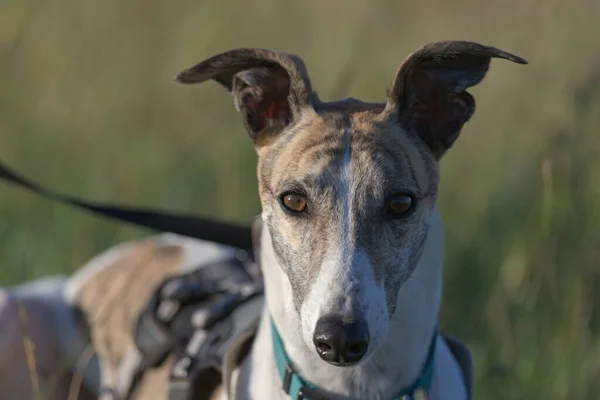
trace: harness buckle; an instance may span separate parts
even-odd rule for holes
[[[307,386],[303,385],[300,389],[297,396],[296,400],[328,400],[324,395],[311,388]]]
[[[305,385],[302,385],[297,394],[296,400],[328,400],[324,395],[309,387]],[[285,368],[285,373],[284,375],[282,388],[286,394],[290,394],[289,392],[291,384],[292,378],[294,372],[291,366],[288,364]]]
[[[285,373],[283,381],[283,389],[285,393],[289,394],[289,391],[291,383],[293,372],[293,371],[290,365],[288,364],[285,369]]]
[[[183,400],[187,399],[190,391],[190,382],[186,379],[172,379],[169,383],[168,400]]]

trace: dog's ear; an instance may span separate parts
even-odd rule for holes
[[[528,64],[524,59],[495,48],[471,42],[461,41],[443,41],[429,44],[414,52],[406,58],[397,72],[388,96],[385,112],[397,117],[406,129],[420,136],[438,159],[449,149],[457,138],[463,125],[470,119],[475,110],[475,99],[465,90],[479,83],[484,77],[488,70],[491,58],[502,58],[521,64]]]
[[[291,54],[260,49],[236,49],[213,56],[178,74],[175,80],[187,84],[203,82],[210,79],[217,81],[233,94],[235,106],[242,113],[245,126],[252,139],[259,145],[267,138],[282,131],[296,118],[303,108],[311,106],[312,91],[306,67],[300,58]]]

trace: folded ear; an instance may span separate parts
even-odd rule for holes
[[[249,134],[259,145],[265,138],[281,132],[297,117],[303,108],[311,106],[312,90],[304,62],[296,55],[260,49],[235,49],[212,57],[180,73],[175,79],[179,82],[188,84],[203,82],[210,79],[217,81],[233,94],[236,108],[242,113],[245,126]]]
[[[475,99],[465,90],[479,83],[484,77],[488,70],[491,58],[502,58],[521,64],[528,64],[525,60],[501,50],[476,43],[463,41],[444,41],[429,44],[411,54],[402,64],[397,72],[388,96],[386,112],[398,116],[405,128],[420,136],[423,141],[430,147],[434,155],[439,158],[449,149],[457,138],[463,125],[470,119],[475,110]]]

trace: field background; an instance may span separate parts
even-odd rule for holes
[[[478,111],[444,161],[440,205],[446,228],[447,258],[441,327],[465,339],[475,354],[477,366],[476,399],[599,399],[600,395],[600,4],[599,0],[456,1],[308,0],[288,4],[277,0],[198,1],[184,0],[77,1],[5,0],[0,3],[0,158],[29,176],[63,192],[100,201],[196,212],[245,223],[260,210],[256,193],[255,154],[228,95],[214,83],[190,87],[175,84],[172,77],[182,69],[225,49],[250,46],[273,48],[302,55],[311,73],[313,84],[324,100],[348,96],[381,101],[398,65],[412,50],[432,40],[467,39],[493,45],[528,59],[530,66],[520,66],[504,61],[494,61],[486,80],[471,91],[478,100]],[[0,183],[0,285],[5,286],[47,274],[69,273],[98,252],[120,241],[143,236],[149,233],[89,216]]]

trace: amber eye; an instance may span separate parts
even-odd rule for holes
[[[414,202],[413,197],[407,194],[398,194],[393,196],[389,201],[388,199],[387,208],[387,214],[394,216],[401,216],[407,213],[412,207]]]
[[[293,193],[288,193],[283,195],[281,199],[284,206],[288,211],[297,213],[301,213],[305,211],[307,207],[307,202],[305,197],[299,194]]]

